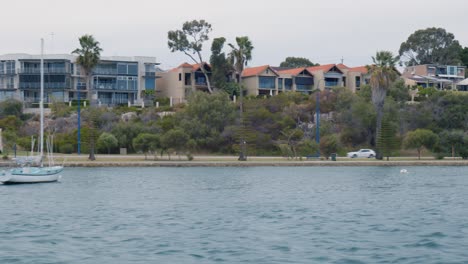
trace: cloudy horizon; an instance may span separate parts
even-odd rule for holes
[[[275,0],[248,1],[244,0],[233,2],[210,0],[201,1],[196,5],[192,2],[185,0],[164,3],[147,0],[135,0],[131,2],[119,0],[110,1],[99,1],[83,0],[79,2],[67,0],[26,0],[2,4],[0,29],[2,33],[2,43],[0,47],[0,54],[23,53],[38,54],[40,50],[40,38],[44,38],[46,43],[46,53],[68,54],[78,46],[78,38],[85,34],[92,34],[100,43],[103,50],[102,56],[155,56],[163,69],[169,69],[185,62],[191,63],[190,58],[179,52],[171,53],[167,45],[167,31],[179,29],[186,20],[203,19],[212,24],[213,30],[210,34],[210,41],[204,44],[203,55],[205,60],[209,60],[211,39],[223,36],[230,42],[234,42],[236,36],[248,36],[254,45],[253,58],[249,65],[255,66],[268,64],[274,66],[279,65],[288,56],[303,57],[320,64],[339,63],[343,59],[345,64],[352,66],[370,64],[372,55],[378,50],[388,50],[397,53],[400,45],[414,31],[431,27],[441,27],[452,33],[462,46],[468,46],[468,35],[464,26],[468,24],[468,18],[463,12],[468,9],[468,1],[454,0],[443,2],[431,0],[427,1],[417,0],[409,2],[402,0],[391,1],[359,0],[355,1],[339,0],[333,2],[321,0],[292,0],[287,2]]]

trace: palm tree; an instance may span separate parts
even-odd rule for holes
[[[100,53],[102,50],[99,46],[99,42],[95,40],[92,35],[83,35],[79,40],[81,48],[76,49],[71,53],[78,55],[76,62],[82,69],[86,79],[87,94],[87,98],[91,106],[93,105],[92,90],[91,83],[91,79],[92,71],[99,62],[100,58]],[[95,135],[94,126],[95,120],[90,119],[90,124],[91,128],[90,143],[90,149],[89,160],[95,160]],[[80,136],[80,127],[78,127],[78,144],[81,145]],[[78,108],[78,119],[80,119],[80,114],[79,103]],[[79,90],[78,92],[78,98],[79,96]],[[78,122],[80,125],[80,120]]]
[[[372,57],[374,65],[368,66],[368,70],[370,74],[370,83],[372,91],[372,101],[376,110],[377,115],[376,120],[376,138],[378,139],[380,136],[382,124],[384,105],[387,92],[391,84],[396,80],[397,76],[397,72],[395,68],[398,58],[393,56],[392,52],[388,51],[378,51],[375,57]],[[378,140],[376,140],[376,159],[382,159],[383,157],[378,145]]]
[[[84,75],[86,79],[86,84],[88,92],[87,93],[87,97],[90,103],[92,99],[91,76],[92,71],[95,66],[99,63],[100,57],[100,53],[102,50],[99,46],[99,42],[95,40],[92,35],[83,35],[79,40],[81,48],[76,49],[71,53],[78,55],[76,62],[82,68]]]
[[[241,83],[241,75],[244,68],[247,64],[252,58],[252,51],[254,47],[251,42],[247,36],[241,37],[236,37],[237,48],[234,44],[228,44],[232,49],[229,55],[229,60],[234,69],[236,77],[240,92],[239,96],[240,112],[240,123],[242,127],[243,125],[243,87]],[[243,132],[241,132],[240,141],[240,147],[241,147],[239,159],[241,161],[247,160],[246,151],[246,144]]]

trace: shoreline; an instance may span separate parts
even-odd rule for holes
[[[468,160],[407,160],[385,161],[378,161],[374,160],[370,161],[363,160],[337,161],[316,160],[312,161],[308,160],[304,161],[293,161],[289,160],[279,161],[220,161],[182,161],[178,160],[168,161],[101,161],[90,161],[84,160],[82,161],[56,162],[56,164],[62,164],[66,167],[348,167],[371,166],[393,167],[398,166],[468,166]],[[17,167],[16,163],[12,161],[0,162],[0,167]]]

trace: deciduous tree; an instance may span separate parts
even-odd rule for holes
[[[297,68],[314,66],[318,66],[319,64],[314,63],[308,59],[307,58],[297,57],[287,57],[284,61],[280,63],[280,67],[284,67]]]
[[[460,62],[460,57],[461,47],[453,34],[446,31],[445,29],[432,27],[430,28],[418,30],[411,34],[405,42],[401,43],[399,54],[401,58],[407,65],[430,64],[454,65]]]
[[[205,61],[203,60],[201,52],[202,52],[203,43],[209,39],[209,33],[212,31],[211,24],[210,24],[204,20],[192,20],[184,23],[181,30],[168,31],[168,43],[169,49],[173,52],[179,51],[182,52],[192,59],[195,63],[200,64],[200,68],[206,79],[208,92],[212,93],[213,92],[208,74],[204,66]]]

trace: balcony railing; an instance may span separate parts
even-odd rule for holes
[[[154,72],[145,72],[145,75],[143,76],[148,77],[155,77],[156,75],[156,73]]]
[[[0,71],[0,75],[15,75],[15,69],[8,69],[5,71]]]
[[[44,74],[71,74],[71,71],[65,68],[61,67],[53,67],[51,68],[44,68]],[[19,69],[19,74],[40,74],[41,72],[40,68],[23,68]]]
[[[326,87],[335,87],[339,85],[339,82],[336,82],[326,81],[325,84]]]
[[[296,83],[296,89],[299,91],[309,91],[313,90],[313,85],[297,85]]]
[[[94,84],[94,89],[112,90],[115,90],[117,86],[115,85],[117,84]]]
[[[70,84],[64,83],[44,83],[44,89],[71,89],[70,86]],[[40,89],[40,82],[20,82],[20,89]]]
[[[97,69],[93,70],[93,75],[117,75],[117,70],[115,69]]]

